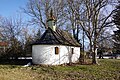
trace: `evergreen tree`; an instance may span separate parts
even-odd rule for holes
[[[39,41],[41,37],[41,32],[39,28],[38,31],[36,35],[35,36],[35,41]]]
[[[117,7],[116,5],[115,14],[113,16],[113,21],[115,24],[117,28],[116,32],[115,30],[114,33],[114,37],[113,35],[114,42],[114,46],[116,53],[120,53],[120,0]]]
[[[10,42],[11,40],[9,48],[8,47],[6,53],[5,57],[7,58],[11,57],[12,58],[18,59],[17,58],[22,56],[23,50],[21,42],[17,40],[19,39],[16,38],[12,38],[11,37]]]
[[[32,56],[32,46],[31,45],[33,41],[33,38],[30,36],[29,36],[26,41],[24,47],[24,56]]]

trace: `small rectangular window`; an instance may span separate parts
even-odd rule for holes
[[[74,48],[71,48],[71,53],[74,54]]]
[[[59,48],[57,47],[55,47],[55,54],[59,54]]]

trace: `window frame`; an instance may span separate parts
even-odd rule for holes
[[[59,47],[55,47],[54,50],[55,48],[55,54],[58,55],[59,53]]]

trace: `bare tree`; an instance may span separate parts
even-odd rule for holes
[[[47,28],[46,21],[48,19],[50,10],[51,10],[51,7],[53,9],[55,18],[57,19],[57,25],[60,26],[65,23],[65,18],[63,21],[64,16],[65,17],[64,13],[63,9],[64,11],[64,0],[58,1],[60,0],[29,0],[26,6],[27,7],[23,9],[24,13],[25,13],[31,16],[32,18],[30,22],[34,24],[38,24],[41,28]]]
[[[93,64],[97,64],[98,63],[97,60],[96,55],[97,57],[97,50],[96,52],[98,45],[98,39],[100,35],[102,32],[102,31],[105,27],[109,27],[110,22],[111,24],[110,17],[111,16],[113,12],[111,10],[111,12],[106,14],[106,10],[107,12],[106,8],[109,4],[109,0],[84,0],[83,3],[83,5],[82,10],[79,15],[80,17],[79,23],[83,29],[85,33],[89,40],[90,44],[90,51],[92,55],[92,62]]]
[[[68,28],[69,31],[72,31],[73,37],[79,42],[80,41],[79,36],[80,30],[80,26],[78,22],[79,20],[79,12],[80,14],[79,10],[80,12],[80,7],[82,3],[82,0],[67,0],[66,5],[67,3],[66,11],[64,11],[68,14],[66,16],[68,23],[67,21],[68,27],[65,28],[67,29]]]
[[[107,8],[110,4],[111,3],[110,0],[85,0],[80,2],[79,0],[71,1],[68,0],[68,4],[72,6],[69,6],[69,10],[68,10],[70,13],[72,17],[69,19],[74,23],[77,19],[77,23],[81,26],[78,27],[82,27],[82,28],[89,40],[90,44],[89,43],[90,47],[90,51],[92,55],[93,59],[92,62],[93,64],[97,64],[98,63],[96,58],[97,52],[97,50],[96,52],[99,42],[98,44],[98,39],[100,36],[100,35],[106,27],[110,27],[111,26],[110,24],[111,22],[110,17],[113,13],[112,9],[111,11],[106,10],[108,9]],[[74,19],[75,16],[76,16],[78,17]],[[73,30],[74,32],[74,29]]]
[[[22,48],[21,42],[19,41],[22,27],[23,26],[22,23],[22,19],[20,18],[13,18],[7,19],[9,18],[4,18],[2,21],[1,26],[3,30],[2,31],[2,35],[7,38],[7,40],[9,43],[9,47],[7,51],[8,52],[10,56],[12,56],[16,57],[21,54]]]

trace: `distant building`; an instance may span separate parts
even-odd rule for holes
[[[8,42],[6,42],[2,34],[0,34],[0,53],[5,52],[5,51],[8,46]]]
[[[39,41],[34,42],[32,45],[32,60],[33,64],[39,64],[54,65],[58,65],[66,63],[71,63],[71,62],[75,63],[77,60],[78,62],[78,60],[80,56],[80,45],[68,32],[61,30],[56,27],[56,21],[53,15],[52,16],[52,11],[51,11],[49,19],[48,18],[47,23],[48,27],[42,36]]]
[[[8,47],[8,43],[3,41],[1,42],[0,43],[0,53],[5,52],[6,48]]]

